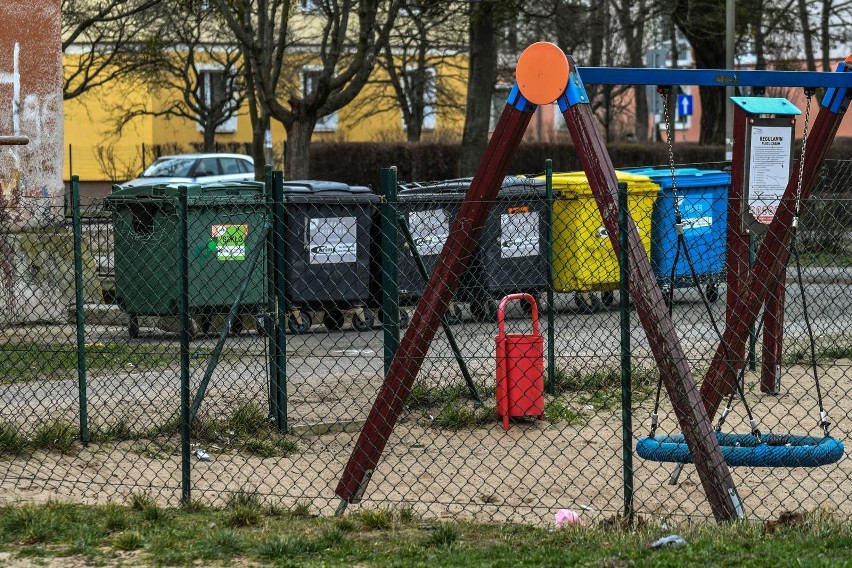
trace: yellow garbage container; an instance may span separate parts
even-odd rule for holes
[[[554,288],[556,292],[578,292],[577,303],[579,307],[594,311],[602,304],[610,304],[613,299],[613,291],[618,289],[619,283],[618,261],[590,186],[584,172],[553,173],[554,207],[553,232]],[[628,204],[630,212],[637,226],[646,253],[650,255],[652,210],[659,188],[649,177],[617,171],[618,181],[628,183]],[[601,298],[591,292],[605,292]]]

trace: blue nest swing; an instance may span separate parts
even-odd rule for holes
[[[817,467],[837,462],[844,454],[844,444],[832,436],[819,437],[802,435],[792,435],[766,434],[760,437],[751,434],[717,433],[716,434],[725,461],[730,466],[775,467]],[[686,443],[684,436],[680,435],[662,435],[640,439],[637,443],[637,453],[641,458],[654,461],[687,464],[693,463],[692,455]]]

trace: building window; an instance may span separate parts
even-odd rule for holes
[[[229,94],[228,79],[223,68],[211,67],[209,68],[202,68],[198,70],[199,97],[205,107],[210,109],[225,102]],[[224,123],[217,127],[216,132],[227,133],[236,132],[237,126],[237,117],[234,111]],[[202,125],[198,123],[199,130],[203,129]]]
[[[314,69],[309,67],[302,70],[302,93],[303,99],[307,100],[310,95],[316,90],[318,82],[322,72],[321,69]],[[318,118],[314,131],[323,132],[332,132],[337,130],[338,124],[337,112]]]
[[[421,129],[425,131],[434,131],[437,126],[437,113],[436,109],[437,97],[437,82],[435,69],[430,67],[425,70],[425,83],[423,91],[423,116]],[[416,69],[408,69],[404,72],[403,79],[404,82],[403,89],[405,93],[410,94],[414,93],[414,82],[417,78],[417,73]],[[403,119],[403,128],[405,131],[406,125]]]
[[[321,11],[321,0],[300,0],[301,10],[304,13],[317,13]]]

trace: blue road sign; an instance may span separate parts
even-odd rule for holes
[[[679,94],[677,97],[677,116],[683,117],[692,116],[693,112],[693,99],[692,95],[688,95]]]

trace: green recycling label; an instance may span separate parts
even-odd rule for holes
[[[245,260],[246,256],[246,247],[248,231],[248,225],[244,224],[242,225],[213,225],[211,229],[212,237],[211,244],[215,244],[216,257],[220,260],[224,261],[237,260]]]

